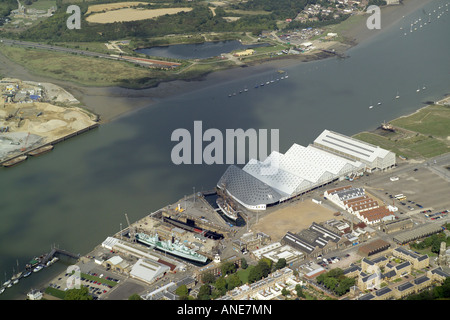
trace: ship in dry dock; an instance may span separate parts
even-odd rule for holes
[[[182,258],[199,262],[204,263],[208,261],[207,257],[202,255],[187,247],[183,244],[178,241],[172,241],[168,240],[164,241],[160,240],[158,234],[151,236],[144,233],[137,233],[136,236],[137,241],[166,252],[177,256]]]
[[[217,198],[216,202],[221,211],[229,218],[235,221],[237,220],[238,216],[238,211],[235,210],[227,201],[222,198]]]

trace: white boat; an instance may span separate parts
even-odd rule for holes
[[[33,272],[37,272],[41,270],[43,267],[40,265],[36,266],[33,270]]]
[[[19,279],[15,279],[12,283],[14,285],[18,283],[19,281]]]
[[[418,90],[417,88],[416,92],[420,92],[420,87],[418,87]]]
[[[395,98],[398,99],[399,99],[400,95],[399,97],[399,92],[397,90],[397,94]]]
[[[4,284],[3,282],[3,286],[7,287],[11,284],[11,280],[6,281]]]
[[[24,277],[29,277],[27,276],[31,275],[31,271],[26,272],[23,276]]]
[[[5,290],[5,289],[3,286],[0,290],[0,294],[2,294]]]
[[[379,102],[376,104],[380,105],[383,103]]]

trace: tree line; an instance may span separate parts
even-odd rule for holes
[[[207,273],[202,276],[203,285],[199,289],[197,300],[206,300],[215,299],[226,294],[226,292],[242,285],[243,283],[237,272],[238,270],[236,263],[230,262],[226,262],[221,265],[221,274],[218,278],[211,273]],[[283,268],[286,266],[286,260],[283,258],[279,259],[275,264],[269,259],[262,257],[255,266],[251,266],[250,270],[249,270],[247,283],[253,283],[267,277],[270,273]],[[181,285],[175,292],[181,300],[184,300],[195,299],[189,295],[189,291],[185,285]],[[241,261],[241,267],[244,271],[249,267],[247,261],[243,258]],[[301,288],[297,288],[297,292],[301,292]]]

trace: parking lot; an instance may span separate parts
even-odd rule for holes
[[[365,180],[365,187],[367,191],[383,201],[387,205],[393,205],[399,208],[398,215],[413,215],[418,214],[424,216],[425,211],[431,210],[431,213],[441,212],[450,209],[450,182],[434,172],[424,165],[418,164],[402,165],[395,169],[387,172],[373,174]],[[395,199],[395,195],[403,194],[406,198],[402,200]],[[394,177],[399,179],[390,179]]]
[[[64,291],[68,290],[69,285],[67,284],[73,283],[73,284],[88,288],[89,292],[93,297],[95,299],[105,299],[108,294],[112,290],[120,283],[124,282],[124,277],[107,271],[103,268],[92,261],[88,261],[80,264],[80,277],[70,278],[72,274],[68,272],[62,273],[49,284],[49,287]]]

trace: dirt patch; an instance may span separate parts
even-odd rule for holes
[[[86,14],[89,14],[94,12],[98,12],[114,10],[125,8],[127,8],[140,5],[140,4],[147,5],[151,3],[143,2],[118,2],[120,3],[115,3],[103,4],[93,5],[89,6],[87,11]]]
[[[304,200],[306,201],[288,204],[278,210],[275,211],[260,219],[252,228],[256,231],[260,231],[265,233],[271,237],[273,241],[279,241],[286,233],[288,231],[295,233],[307,228],[314,222],[319,223],[336,217],[332,214],[336,212],[310,201],[312,200]]]
[[[173,8],[151,9],[141,9],[126,8],[117,10],[93,14],[87,17],[86,20],[91,23],[99,23],[106,24],[104,23],[125,22],[143,20],[150,19],[169,14],[169,15],[174,14],[181,12],[187,12],[192,10],[192,8]]]

